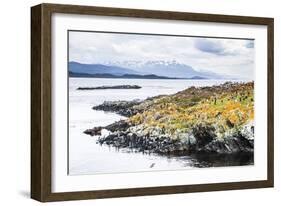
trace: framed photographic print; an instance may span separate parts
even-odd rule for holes
[[[273,18],[268,18],[144,10],[66,5],[42,4],[31,8],[31,158],[31,197],[42,202],[68,200],[179,193],[242,189],[273,187],[274,172],[273,163],[274,146],[273,139],[273,93]]]

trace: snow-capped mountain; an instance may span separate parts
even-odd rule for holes
[[[104,62],[105,65],[112,66],[117,66],[129,69],[144,74],[152,74],[162,76],[172,77],[179,78],[186,78],[199,77],[211,79],[221,79],[226,78],[223,76],[212,72],[202,71],[198,71],[188,65],[176,62],[175,60],[169,61],[157,60],[159,61],[125,61],[119,62],[121,61],[109,62]]]

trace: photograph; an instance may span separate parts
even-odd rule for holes
[[[68,49],[68,106],[68,175],[85,175],[161,171],[171,171],[220,167],[237,167],[254,166],[255,112],[255,39],[164,34],[129,33],[102,31],[68,30]]]

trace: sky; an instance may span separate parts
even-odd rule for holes
[[[213,72],[223,75],[229,75],[237,78],[250,79],[254,79],[254,40],[240,39],[210,38],[205,37],[171,36],[148,35],[132,34],[108,33],[69,31],[69,61],[75,61],[80,63],[97,64],[112,62],[139,61],[143,62],[150,61],[175,61],[179,63],[188,65],[199,71],[201,70]]]

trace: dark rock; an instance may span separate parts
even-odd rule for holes
[[[195,137],[196,141],[196,147],[199,148],[203,147],[204,146],[210,142],[213,141],[216,136],[215,131],[216,130],[212,127],[207,125],[202,125],[200,124],[196,126],[192,129],[193,136]]]
[[[104,128],[102,127],[93,127],[95,128],[85,130],[84,133],[87,134],[91,135],[92,136],[101,135],[101,130]]]
[[[233,128],[234,126],[234,124],[228,119],[226,120],[226,124],[229,128]]]
[[[118,131],[126,131],[130,126],[131,125],[127,123],[129,122],[125,120],[121,120],[121,121],[116,122],[109,125],[105,127],[103,127],[111,132]]]
[[[137,133],[130,131],[131,124],[130,126],[127,121],[121,120],[105,127],[103,127],[111,132],[110,134],[104,137],[99,138],[97,142],[101,144],[111,145],[118,148],[127,148],[136,149],[143,152],[151,152],[163,154],[182,154],[203,152],[206,153],[229,154],[239,153],[244,152],[253,152],[254,146],[254,141],[245,137],[239,133],[234,134],[230,137],[226,137],[222,139],[217,139],[214,132],[214,128],[209,126],[203,125],[198,125],[193,128],[191,135],[194,141],[190,141],[191,136],[185,140],[187,141],[181,141],[178,139],[174,139],[168,135],[164,136],[158,136],[142,135],[136,130]],[[97,127],[84,132],[91,135],[96,135],[100,134],[102,127]]]
[[[132,126],[125,120],[121,120],[105,127],[97,127],[84,132],[91,135],[98,135],[103,128],[108,130],[112,133],[104,137],[101,137],[96,141],[100,144],[112,145],[117,148],[126,148],[135,149],[143,152],[178,155],[183,154],[212,153],[221,154],[252,153],[254,150],[254,140],[248,138],[239,133],[231,134],[231,136],[220,139],[217,138],[213,127],[206,125],[198,125],[194,127],[192,131],[184,141],[179,139],[174,139],[168,135],[162,135],[160,136],[156,134],[142,134],[139,129],[131,129]]]
[[[134,100],[132,101],[106,101],[102,104],[97,106],[95,106],[91,109],[98,110],[106,111],[113,112],[114,112],[123,116],[129,117],[143,111],[138,110],[134,108],[133,107],[142,103],[142,101],[138,100]]]
[[[253,142],[252,142],[248,140],[244,137],[238,134],[236,136],[224,138],[223,140],[215,140],[206,145],[202,148],[201,147],[200,151],[209,152],[213,152],[221,154],[225,153],[229,153],[229,154],[233,153],[248,152],[252,152],[254,151],[254,147]]]

